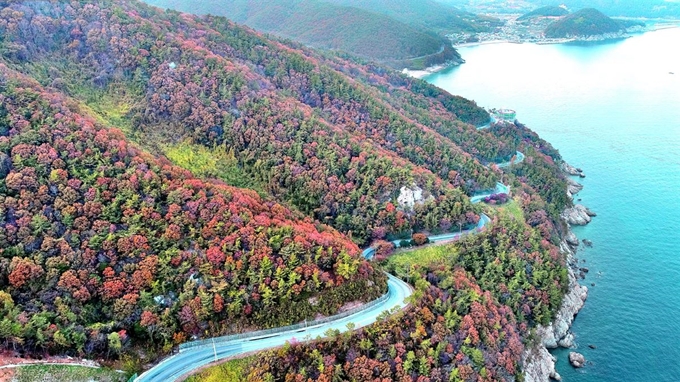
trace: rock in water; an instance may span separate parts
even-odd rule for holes
[[[569,231],[565,238],[568,244],[573,246],[576,247],[579,245],[579,241],[577,237],[573,232]]]
[[[570,178],[567,178],[567,182],[568,186],[567,190],[567,194],[572,200],[574,195],[575,195],[583,189],[583,185],[575,181]]]
[[[591,241],[587,239],[583,239],[583,244],[587,247],[592,247],[593,245],[592,241]]]
[[[577,176],[581,174],[582,170],[574,167],[565,162],[563,162],[561,166],[562,170],[566,173],[570,175]]]
[[[570,348],[574,346],[574,336],[572,333],[568,333],[564,338],[557,342],[560,347],[566,348]]]
[[[585,358],[582,354],[575,352],[570,352],[569,355],[569,361],[572,366],[576,368],[580,368],[584,366],[585,364]]]
[[[524,382],[546,382],[552,379],[553,380],[561,381],[562,379],[555,369],[555,359],[544,346],[537,349],[526,348],[523,354],[523,367],[525,374]]]
[[[584,206],[579,204],[577,204],[572,207],[568,209],[565,209],[561,215],[564,220],[571,225],[585,225],[589,223],[592,219],[594,213]]]
[[[587,346],[589,346],[589,348],[594,349],[598,348],[594,345],[592,344],[591,344]]]

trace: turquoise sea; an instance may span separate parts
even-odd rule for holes
[[[581,248],[578,255],[591,270],[584,282],[590,289],[589,299],[572,327],[577,337],[578,349],[590,362],[584,369],[574,370],[567,362],[568,350],[556,350],[557,368],[565,381],[680,381],[680,29],[667,29],[607,43],[546,45],[524,44],[494,44],[459,49],[467,64],[428,76],[426,80],[451,92],[473,99],[485,107],[508,107],[516,110],[518,119],[553,144],[571,165],[583,168],[587,176],[582,182],[586,187],[576,198],[599,214],[590,225],[573,229],[578,237],[593,240],[594,248]]]

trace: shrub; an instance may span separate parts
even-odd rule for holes
[[[421,233],[416,233],[412,235],[412,237],[414,244],[418,246],[423,245],[429,242],[429,240],[427,236],[425,234]]]

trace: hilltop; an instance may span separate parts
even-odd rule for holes
[[[262,35],[222,17],[193,15],[155,8],[133,0],[87,2],[0,2],[0,291],[1,338],[4,348],[31,354],[95,355],[108,360],[126,360],[135,371],[191,339],[284,325],[331,314],[376,298],[386,291],[381,263],[363,260],[359,249],[373,244],[384,258],[392,252],[390,241],[474,229],[484,212],[492,217],[488,228],[443,250],[441,258],[391,270],[416,287],[412,303],[398,318],[383,317],[377,327],[333,338],[343,345],[340,350],[318,343],[286,347],[274,358],[261,358],[252,380],[328,374],[328,378],[365,378],[380,369],[389,380],[408,376],[513,380],[521,373],[521,354],[532,327],[551,322],[567,288],[566,258],[557,247],[566,228],[558,216],[570,202],[557,150],[520,124],[498,124],[480,130],[475,127],[489,122],[489,114],[474,102],[386,68]],[[513,189],[507,206],[471,204],[471,195],[494,188],[501,179]],[[526,156],[521,163],[501,169],[496,163],[509,161],[519,150]],[[307,361],[298,364],[285,354],[290,350]]]
[[[518,18],[517,17],[517,21],[522,21],[527,20],[538,17],[559,17],[564,16],[569,14],[568,10],[562,7],[558,6],[546,6],[534,10],[523,15]]]
[[[258,30],[294,40],[312,47],[343,51],[365,59],[375,60],[400,68],[432,65],[452,61],[460,61],[460,56],[451,46],[450,42],[431,29],[396,19],[389,15],[352,6],[345,6],[320,0],[232,0],[222,1],[212,0],[193,3],[181,0],[148,0],[149,4],[197,14],[210,14],[223,16]],[[419,58],[427,62],[414,62],[409,60]],[[470,23],[464,27],[472,27]]]
[[[626,30],[629,24],[615,20],[592,8],[586,8],[573,13],[548,25],[545,31],[545,36],[549,38],[561,38],[579,36],[593,36],[618,33]]]

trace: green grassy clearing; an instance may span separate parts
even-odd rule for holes
[[[76,382],[87,382],[91,381],[104,382],[126,382],[129,377],[126,373],[122,373],[106,368],[93,368],[74,365],[30,365],[17,368],[13,381],[20,382],[33,382],[37,381],[48,382],[59,382],[63,381]]]
[[[221,364],[211,367],[191,376],[184,381],[188,382],[206,382],[245,381],[247,378],[247,374],[249,366],[254,360],[254,356],[250,357],[230,360]]]
[[[194,175],[203,178],[210,178],[219,179],[232,186],[253,189],[262,194],[264,193],[261,188],[239,165],[238,160],[232,151],[228,151],[221,147],[210,148],[200,145],[196,145],[189,142],[184,142],[174,145],[167,145],[162,148],[164,155],[176,165],[191,171]]]

